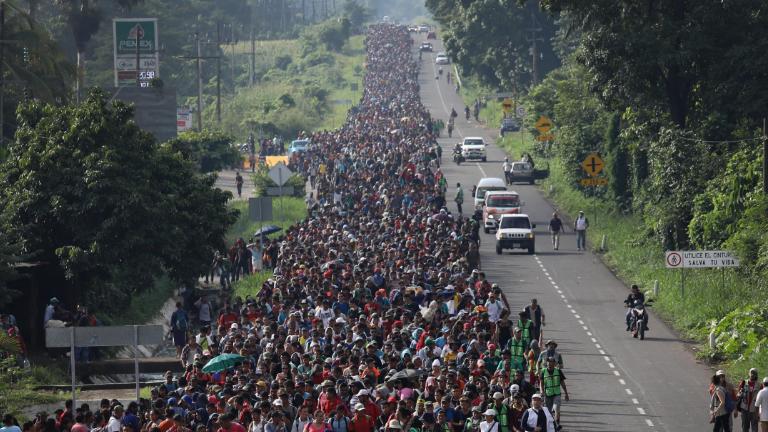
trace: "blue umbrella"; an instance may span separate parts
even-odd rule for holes
[[[259,237],[263,235],[265,236],[271,234],[278,232],[282,230],[283,229],[275,225],[266,225],[261,228],[254,233],[254,237]]]

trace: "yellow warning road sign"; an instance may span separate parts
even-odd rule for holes
[[[551,130],[553,125],[552,124],[551,120],[547,117],[543,115],[537,120],[537,121],[534,126],[541,134],[546,134]]]
[[[554,141],[555,138],[553,134],[544,134],[536,137],[536,140],[541,142],[548,141]]]
[[[593,177],[589,178],[585,178],[580,180],[580,184],[583,186],[603,186],[608,184],[608,179],[604,177],[597,178]]]
[[[589,176],[594,177],[598,175],[602,171],[604,167],[604,163],[600,156],[594,152],[588,155],[584,160],[581,165],[586,172]]]
[[[503,100],[502,104],[503,110],[505,113],[509,113],[512,111],[513,105],[513,101],[511,98],[507,98]]]

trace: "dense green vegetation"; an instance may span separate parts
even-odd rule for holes
[[[166,275],[179,284],[191,284],[210,262],[210,251],[221,246],[224,235],[237,214],[225,206],[230,194],[213,188],[214,176],[200,174],[194,162],[172,148],[156,144],[150,135],[140,130],[131,119],[133,110],[120,102],[108,102],[103,92],[93,91],[83,103],[61,107],[31,102],[20,107],[15,141],[9,145],[9,156],[0,166],[0,225],[9,236],[9,244],[19,244],[37,260],[55,264],[64,270],[75,291],[75,298],[99,311],[109,312],[121,307],[130,297],[153,286],[156,279]]]
[[[551,163],[551,178],[542,186],[565,211],[597,208],[596,223],[590,233],[593,244],[598,244],[605,233],[609,244],[604,258],[626,281],[638,282],[648,290],[655,279],[661,284],[657,308],[680,329],[703,340],[713,330],[717,346],[706,354],[713,358],[735,361],[735,367],[764,361],[768,318],[762,310],[766,300],[768,207],[762,186],[762,152],[766,73],[757,52],[765,48],[767,19],[761,4],[750,1],[645,3],[622,1],[583,2],[568,0],[547,0],[539,3],[555,27],[551,30],[554,61],[562,63],[535,86],[525,74],[513,74],[516,64],[503,64],[496,53],[503,49],[522,50],[530,41],[513,40],[498,27],[507,25],[477,11],[500,7],[491,1],[427,0],[427,5],[443,27],[448,50],[465,73],[480,84],[464,94],[469,99],[498,90],[519,91],[529,114],[524,123],[531,135],[539,135],[532,125],[541,114],[553,119],[555,142],[549,146],[512,136],[500,142],[517,157],[523,149]],[[663,268],[664,250],[727,249],[738,253],[743,266],[736,270],[687,270],[685,298],[680,295],[680,274]],[[583,188],[576,182],[585,175],[578,163],[591,151],[598,151],[606,161],[607,188]],[[518,19],[537,6],[536,2],[504,2],[509,19]],[[494,121],[499,117],[500,105],[492,100],[480,115]]]
[[[301,132],[338,126],[345,118],[348,107],[359,99],[362,93],[363,36],[346,37],[343,23],[337,22],[308,27],[300,39],[259,43],[259,52],[265,54],[259,57],[256,68],[259,80],[255,87],[243,89],[223,104],[221,128],[231,134],[240,137],[247,135],[247,131],[254,131],[256,135],[271,136],[275,134],[291,139]],[[214,113],[209,109],[209,117]]]

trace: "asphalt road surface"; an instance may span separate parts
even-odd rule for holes
[[[536,225],[536,255],[529,255],[523,250],[506,251],[500,256],[494,252],[494,234],[481,234],[482,268],[493,282],[499,283],[508,298],[514,316],[534,297],[538,299],[547,317],[542,339],[555,339],[564,358],[564,369],[571,400],[562,404],[562,423],[565,431],[703,431],[712,427],[708,423],[708,387],[711,370],[698,362],[683,342],[655,316],[651,315],[646,340],[633,339],[625,329],[623,300],[629,291],[591,252],[578,252],[572,228],[562,236],[559,251],[553,251],[547,230],[548,222],[554,210],[535,186],[517,184],[509,188],[517,191],[525,205],[523,209]],[[465,192],[464,211],[471,211],[471,187],[482,177],[503,177],[502,164],[506,153],[495,144],[499,129],[485,129],[482,124],[464,120],[464,105],[451,84],[446,83],[445,74],[436,81],[437,69],[434,63],[434,53],[424,53],[420,78],[422,100],[434,117],[447,121],[452,105],[459,114],[452,140],[444,133],[440,143],[443,149],[442,167],[449,184],[447,200],[456,212],[453,198],[457,181],[462,184]],[[451,160],[451,148],[464,136],[482,136],[490,143],[487,162],[466,162],[457,167]],[[436,52],[443,50],[440,41],[432,41]],[[415,48],[423,40],[423,35],[416,35]],[[510,160],[520,159],[520,155],[513,155]],[[590,220],[595,218],[585,209]]]

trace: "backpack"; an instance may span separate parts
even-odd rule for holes
[[[176,313],[176,326],[178,330],[182,330],[186,331],[188,328],[188,321],[186,313],[182,312],[181,313],[177,312]]]
[[[726,389],[724,393],[725,393],[725,411],[730,414],[734,410],[736,406],[736,402],[732,397],[731,392]]]

